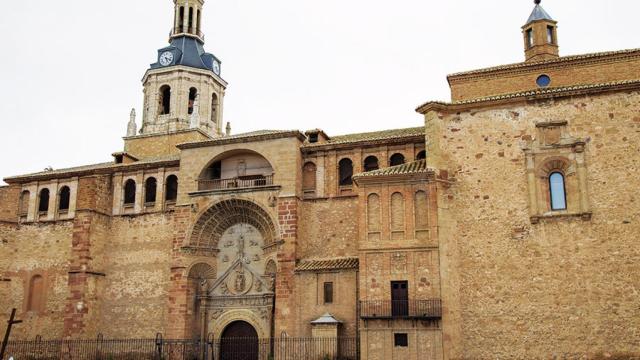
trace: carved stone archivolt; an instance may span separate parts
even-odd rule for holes
[[[272,220],[268,213],[260,206],[250,201],[242,199],[229,199],[215,204],[203,213],[193,227],[186,247],[197,248],[214,249],[218,248],[218,244],[224,233],[234,225],[241,223],[249,224],[261,234],[265,244],[272,244],[276,239],[276,229]]]

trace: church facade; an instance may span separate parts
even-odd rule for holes
[[[160,331],[167,338],[245,337],[250,338],[358,338],[361,359],[446,359],[582,357],[602,354],[638,356],[640,252],[636,243],[640,228],[637,170],[640,163],[640,49],[560,57],[557,24],[538,2],[522,30],[526,62],[448,75],[452,101],[424,103],[415,110],[425,118],[422,127],[333,136],[321,130],[263,130],[233,135],[222,117],[226,87],[220,59],[205,51],[201,28],[204,0],[175,0],[175,15],[169,46],[162,48],[143,78],[144,104],[140,129],[132,110],[122,151],[114,153],[112,162],[10,177],[0,193],[0,321],[15,307],[24,322],[12,333],[19,339],[45,338],[151,338]]]

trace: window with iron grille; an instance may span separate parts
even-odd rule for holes
[[[333,282],[325,282],[324,285],[324,302],[325,304],[329,304],[333,303]]]

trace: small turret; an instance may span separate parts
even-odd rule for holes
[[[526,61],[539,61],[553,59],[559,57],[559,50],[557,36],[557,22],[553,20],[551,16],[540,6],[541,0],[534,0],[535,6],[527,22],[522,28],[525,46],[525,55]]]

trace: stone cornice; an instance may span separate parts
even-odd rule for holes
[[[393,138],[370,140],[365,140],[332,144],[330,143],[319,145],[301,147],[301,151],[305,154],[308,153],[337,150],[343,150],[364,147],[372,147],[386,145],[404,144],[413,142],[422,143],[425,141],[425,135],[415,135],[411,136],[408,136]]]
[[[534,70],[546,70],[554,68],[559,68],[571,66],[593,64],[611,62],[617,62],[627,59],[640,57],[640,49],[629,49],[620,51],[604,52],[562,57],[555,59],[533,62],[524,62],[505,65],[451,74],[447,76],[449,84],[456,81],[462,81],[472,79],[494,77],[501,77],[510,74],[528,73]]]
[[[133,140],[147,138],[173,135],[193,132],[197,132],[206,137],[207,138],[211,138],[213,137],[202,130],[198,128],[194,128],[192,129],[187,129],[179,130],[168,132],[153,133],[147,134],[143,134],[132,136],[126,136],[122,138],[125,140]]]
[[[456,111],[462,111],[474,108],[496,106],[527,101],[531,101],[555,98],[595,94],[619,91],[636,90],[640,90],[640,80],[627,80],[617,82],[587,85],[583,85],[555,88],[540,89],[515,93],[499,95],[476,99],[453,102],[440,102],[438,101],[428,102],[416,108],[417,113],[425,114],[430,111],[443,111],[447,112]]]
[[[145,83],[150,75],[157,75],[165,73],[177,72],[182,71],[196,74],[201,75],[209,76],[215,79],[219,83],[226,89],[228,83],[223,79],[212,71],[208,70],[194,68],[182,65],[177,65],[164,68],[154,69],[150,69],[146,71],[142,79],[142,82]]]
[[[104,164],[91,167],[65,170],[65,169],[53,171],[49,173],[40,173],[6,178],[3,180],[9,184],[17,184],[26,183],[34,181],[45,181],[55,179],[74,177],[85,177],[95,175],[111,175],[117,172],[127,172],[151,169],[162,167],[174,167],[180,165],[180,159],[170,159],[166,160],[150,161],[145,162],[124,164]]]
[[[201,148],[206,147],[231,144],[252,142],[272,140],[294,137],[301,141],[305,141],[306,137],[300,131],[294,130],[292,131],[286,131],[262,134],[248,134],[245,136],[235,136],[225,137],[197,142],[190,142],[177,145],[180,150]]]

